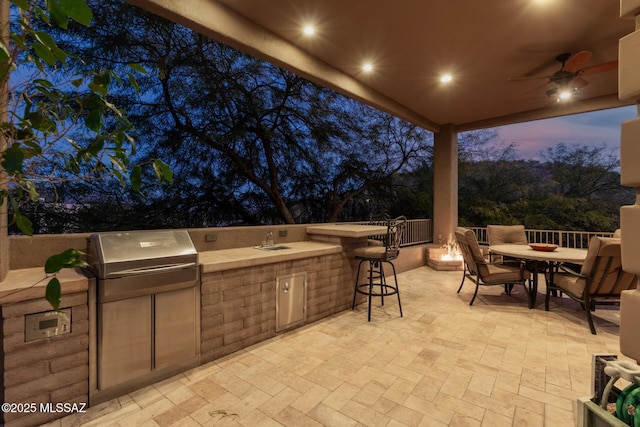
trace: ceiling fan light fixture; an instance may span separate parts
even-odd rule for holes
[[[574,91],[568,90],[561,90],[558,94],[558,102],[561,102],[570,100],[572,96],[573,92]]]
[[[450,74],[443,74],[439,79],[441,83],[445,84],[449,83],[453,80],[453,76]]]

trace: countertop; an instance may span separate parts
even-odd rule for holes
[[[387,226],[369,225],[363,225],[334,223],[336,224],[328,224],[308,226],[305,231],[309,234],[315,234],[332,236],[345,237],[358,238],[378,235],[387,233]]]
[[[5,280],[0,283],[0,305],[8,304],[45,297],[45,289],[50,277],[46,277],[43,267],[14,270],[9,271]],[[78,292],[84,292],[88,290],[89,278],[76,269],[64,269],[56,275],[61,283],[61,290],[63,295]]]
[[[284,243],[289,249],[269,251],[248,247],[199,252],[198,256],[202,273],[206,273],[281,262],[331,254],[343,252],[340,245],[319,242],[307,241]],[[45,297],[45,288],[50,278],[45,275],[43,267],[10,270],[5,280],[0,283],[0,305],[41,298]],[[63,269],[57,276],[61,283],[63,294],[88,291],[89,279],[81,271],[73,269]]]
[[[281,245],[289,247],[289,249],[285,249],[270,251],[258,249],[255,247],[247,247],[199,252],[199,262],[201,266],[201,272],[204,274],[214,272],[275,263],[331,254],[342,252],[342,247],[338,245],[320,242],[306,241],[284,243]]]

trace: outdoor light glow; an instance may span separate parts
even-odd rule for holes
[[[362,67],[363,71],[367,72],[371,72],[373,69],[373,67],[371,63],[364,63]]]
[[[448,74],[445,74],[440,77],[440,82],[443,83],[448,83],[452,81],[452,75]]]
[[[314,35],[315,31],[314,27],[310,25],[306,25],[303,30],[304,34],[308,36]]]
[[[567,90],[564,90],[559,93],[558,101],[565,101],[570,99],[571,97],[571,92]]]

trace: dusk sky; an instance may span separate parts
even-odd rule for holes
[[[637,106],[624,107],[555,118],[499,127],[495,128],[498,132],[498,141],[505,145],[513,143],[518,157],[526,159],[541,159],[540,152],[546,152],[547,148],[562,143],[569,145],[577,144],[582,145],[588,144],[599,145],[604,144],[619,153],[621,123],[638,117]]]

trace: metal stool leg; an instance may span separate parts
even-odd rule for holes
[[[400,297],[399,286],[397,281],[397,277],[395,267],[393,263],[389,262],[387,263],[391,264],[394,276],[395,286],[395,291],[397,295],[399,307],[400,315],[400,317],[403,317],[403,315]]]
[[[352,305],[352,310],[355,308],[356,296],[358,292],[359,280],[359,275],[361,268],[362,263],[366,260],[361,260],[358,265],[357,270],[357,274],[355,284],[353,300]]]
[[[369,283],[368,287],[369,291],[368,296],[368,320],[370,323],[371,317],[371,306],[372,296],[373,282],[373,278],[374,262],[370,260],[369,267]]]

